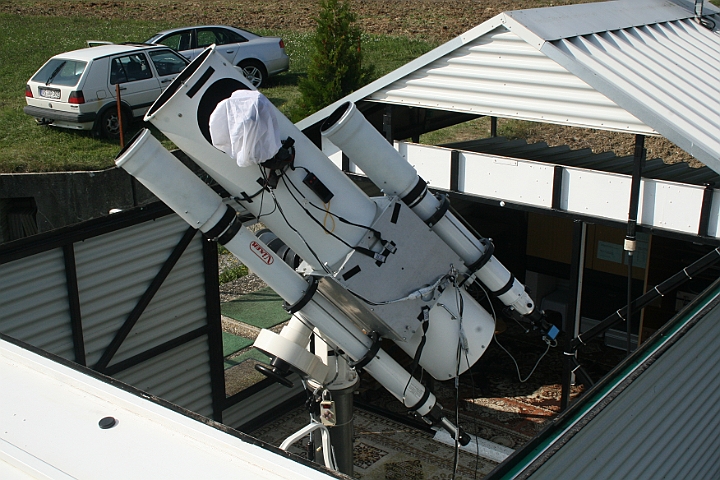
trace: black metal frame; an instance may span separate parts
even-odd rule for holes
[[[222,411],[230,405],[225,396],[225,392],[217,262],[217,245],[203,238],[203,259],[207,324],[117,363],[109,364],[115,354],[186,249],[199,235],[196,229],[188,228],[133,309],[93,369],[107,375],[114,375],[203,336],[208,338],[213,417],[217,421],[222,421]],[[163,217],[174,213],[166,206],[159,202],[150,205],[122,212],[0,245],[0,265],[58,248],[63,250],[68,297],[68,309],[70,318],[75,362],[87,367],[83,331],[83,327],[74,248],[75,243]]]
[[[94,370],[104,373],[113,357],[117,352],[126,338],[166,279],[188,246],[196,235],[196,230],[190,227],[186,231],[180,241],[175,247],[168,258],[161,267],[157,274],[139,300],[104,352],[100,359],[93,367]]]

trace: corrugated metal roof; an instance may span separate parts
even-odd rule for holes
[[[656,133],[605,96],[502,26],[493,30],[369,96],[369,100],[452,111],[546,122],[577,126],[589,126],[621,131],[640,132],[650,134]]]
[[[646,124],[705,164],[720,172],[720,69],[720,34],[699,25],[692,17],[672,21],[567,38],[545,43],[540,51],[559,63],[632,113]],[[715,15],[715,21],[720,24],[720,15]]]
[[[700,26],[694,18],[693,2],[686,0],[621,0],[502,13],[298,123],[299,129],[306,129],[321,122],[343,102],[373,101],[489,115],[637,133],[662,135],[716,171],[720,170],[720,33]],[[705,15],[720,26],[720,10],[705,1]]]
[[[208,337],[204,335],[194,340],[118,373],[113,376],[128,384],[181,406],[187,409],[205,416],[211,418],[213,413],[210,371]]]
[[[154,219],[75,242],[74,248],[82,327],[87,364],[91,366],[98,361],[188,228],[187,223],[174,214]],[[72,334],[66,272],[62,246],[1,264],[0,266],[0,332],[67,359],[75,360]],[[184,252],[113,357],[110,366],[208,325],[203,252],[203,238],[198,232]],[[207,416],[213,415],[208,336],[200,333],[197,338],[115,374],[117,378],[177,404]]]
[[[720,341],[720,292],[717,283],[693,305],[680,314],[663,335],[656,336],[605,383],[598,386],[578,405],[546,431],[549,435],[546,440],[518,453],[508,464],[503,478],[530,478],[545,479],[568,478],[597,479],[622,478],[645,479],[669,478],[717,479],[720,474],[720,437],[716,434],[720,423],[720,405],[717,401],[720,367],[717,361],[717,346]]]

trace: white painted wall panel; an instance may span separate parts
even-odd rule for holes
[[[552,208],[555,168],[555,164],[464,151],[459,151],[458,191],[485,198],[548,209]],[[625,223],[628,218],[631,182],[630,175],[563,166],[560,209],[588,217],[594,217]],[[644,178],[641,184],[638,219],[639,224],[692,235],[697,234],[699,229],[704,187],[667,181]],[[414,166],[431,187],[446,190],[450,188],[451,149],[396,141],[395,146],[403,157]],[[720,192],[714,198],[709,225],[709,236],[720,237]]]
[[[428,183],[431,188],[437,188],[446,190],[450,190],[451,154],[451,150],[438,147],[430,147],[411,143],[401,142],[396,142],[395,147],[399,152],[401,156],[407,160],[417,171],[420,176]]]
[[[720,191],[716,189],[713,192],[713,199],[710,211],[710,219],[708,227],[708,235],[714,237],[720,237]]]
[[[464,152],[464,172],[462,184],[466,193],[506,201],[531,205],[548,208],[552,207],[552,194],[554,170],[552,165],[503,157]]]
[[[563,175],[563,190],[565,194],[561,203],[561,209],[584,215],[593,216],[622,221],[628,219],[631,181],[630,176],[573,168],[565,168]]]
[[[693,234],[697,234],[699,225],[704,191],[703,187],[690,185],[686,185],[654,180],[644,180],[642,188],[644,200],[641,207],[640,223],[670,230]]]

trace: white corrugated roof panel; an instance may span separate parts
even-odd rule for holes
[[[299,129],[306,129],[322,121],[344,102],[370,101],[587,127],[631,133],[662,135],[714,170],[720,172],[720,11],[706,0],[704,4],[705,27],[695,17],[694,0],[618,0],[502,13],[298,123]]]
[[[720,34],[699,25],[693,18],[679,20],[562,39],[544,44],[541,51],[612,99],[681,148],[716,171],[720,171]]]
[[[656,133],[615,103],[503,26],[499,26],[490,32],[470,42],[369,96],[371,100],[452,111],[613,130],[652,134]]]

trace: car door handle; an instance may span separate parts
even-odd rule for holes
[[[226,53],[230,54],[234,53],[234,50],[226,50]]]
[[[159,82],[162,84],[167,83],[172,81],[174,79],[164,79]]]
[[[127,90],[127,87],[119,87],[119,90],[122,91]]]

